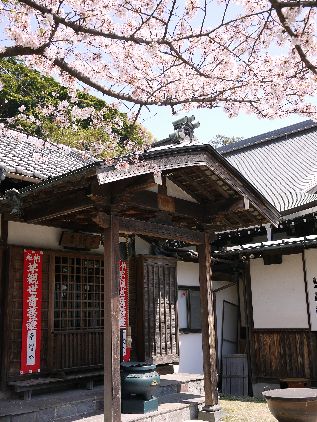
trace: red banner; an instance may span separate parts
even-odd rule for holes
[[[40,359],[41,337],[41,319],[42,297],[42,271],[43,251],[24,250],[23,292],[23,313],[22,336],[21,363],[21,374],[27,373],[40,372]]]
[[[127,347],[127,330],[129,323],[129,315],[128,292],[128,269],[126,261],[120,260],[119,264],[120,266],[119,294],[120,312],[120,323],[122,347],[122,357],[123,361],[130,361],[130,347]]]

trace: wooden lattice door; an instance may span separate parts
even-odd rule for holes
[[[49,363],[52,369],[65,371],[103,366],[103,329],[104,307],[103,293],[104,279],[103,256],[84,256],[72,254],[52,254],[50,265],[50,349]]]
[[[179,363],[178,325],[177,306],[177,289],[176,260],[172,258],[153,256],[143,256],[138,259],[137,268],[137,287],[136,291],[137,299],[137,345],[138,359],[144,361],[159,364]]]

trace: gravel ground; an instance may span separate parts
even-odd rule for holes
[[[221,406],[224,412],[223,422],[275,422],[277,421],[271,414],[267,406],[266,402],[251,398],[246,398],[222,397],[220,401]]]

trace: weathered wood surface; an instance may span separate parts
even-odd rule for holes
[[[177,363],[179,359],[178,328],[177,303],[177,293],[176,260],[173,258],[161,257],[140,257],[138,261],[137,307],[137,336],[138,360],[156,364],[162,364]]]
[[[311,365],[313,359],[316,359],[316,350],[313,357],[310,353],[310,334],[308,330],[285,330],[279,329],[262,330],[256,329],[252,332],[254,352],[254,378],[269,378],[274,379],[299,377],[302,378],[309,378],[313,377]]]
[[[111,216],[110,223],[110,227],[104,231],[104,422],[121,422],[121,392],[120,369],[120,338],[119,315],[120,310],[119,303],[119,225],[117,217]]]
[[[222,361],[222,393],[226,395],[241,396],[248,396],[248,365],[247,356],[240,354],[233,355],[223,356]]]
[[[217,373],[217,364],[216,341],[215,324],[214,303],[212,291],[211,257],[210,238],[206,233],[204,243],[198,246],[199,260],[199,276],[201,299],[202,325],[203,366],[204,370],[205,406],[213,406],[218,404],[218,397],[217,384],[218,380]]]
[[[53,360],[54,370],[62,370],[64,371],[69,370],[82,369],[103,366],[103,355],[104,337],[103,330],[91,330],[87,329],[82,331],[68,331],[54,332],[53,337],[53,350],[54,356]]]

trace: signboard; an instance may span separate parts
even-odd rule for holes
[[[130,348],[127,344],[127,332],[129,323],[128,312],[129,314],[128,293],[128,269],[126,261],[120,260],[119,263],[120,268],[119,269],[120,278],[119,283],[119,293],[120,315],[120,322],[119,320],[120,325],[121,337],[122,357],[123,361],[130,361]]]
[[[23,290],[23,312],[22,335],[21,364],[20,374],[28,373],[40,372],[41,323],[42,291],[42,271],[43,251],[24,250]]]
[[[80,249],[83,250],[98,249],[100,245],[101,239],[100,235],[85,233],[80,233],[67,231],[63,231],[61,236],[60,245],[66,248]]]

